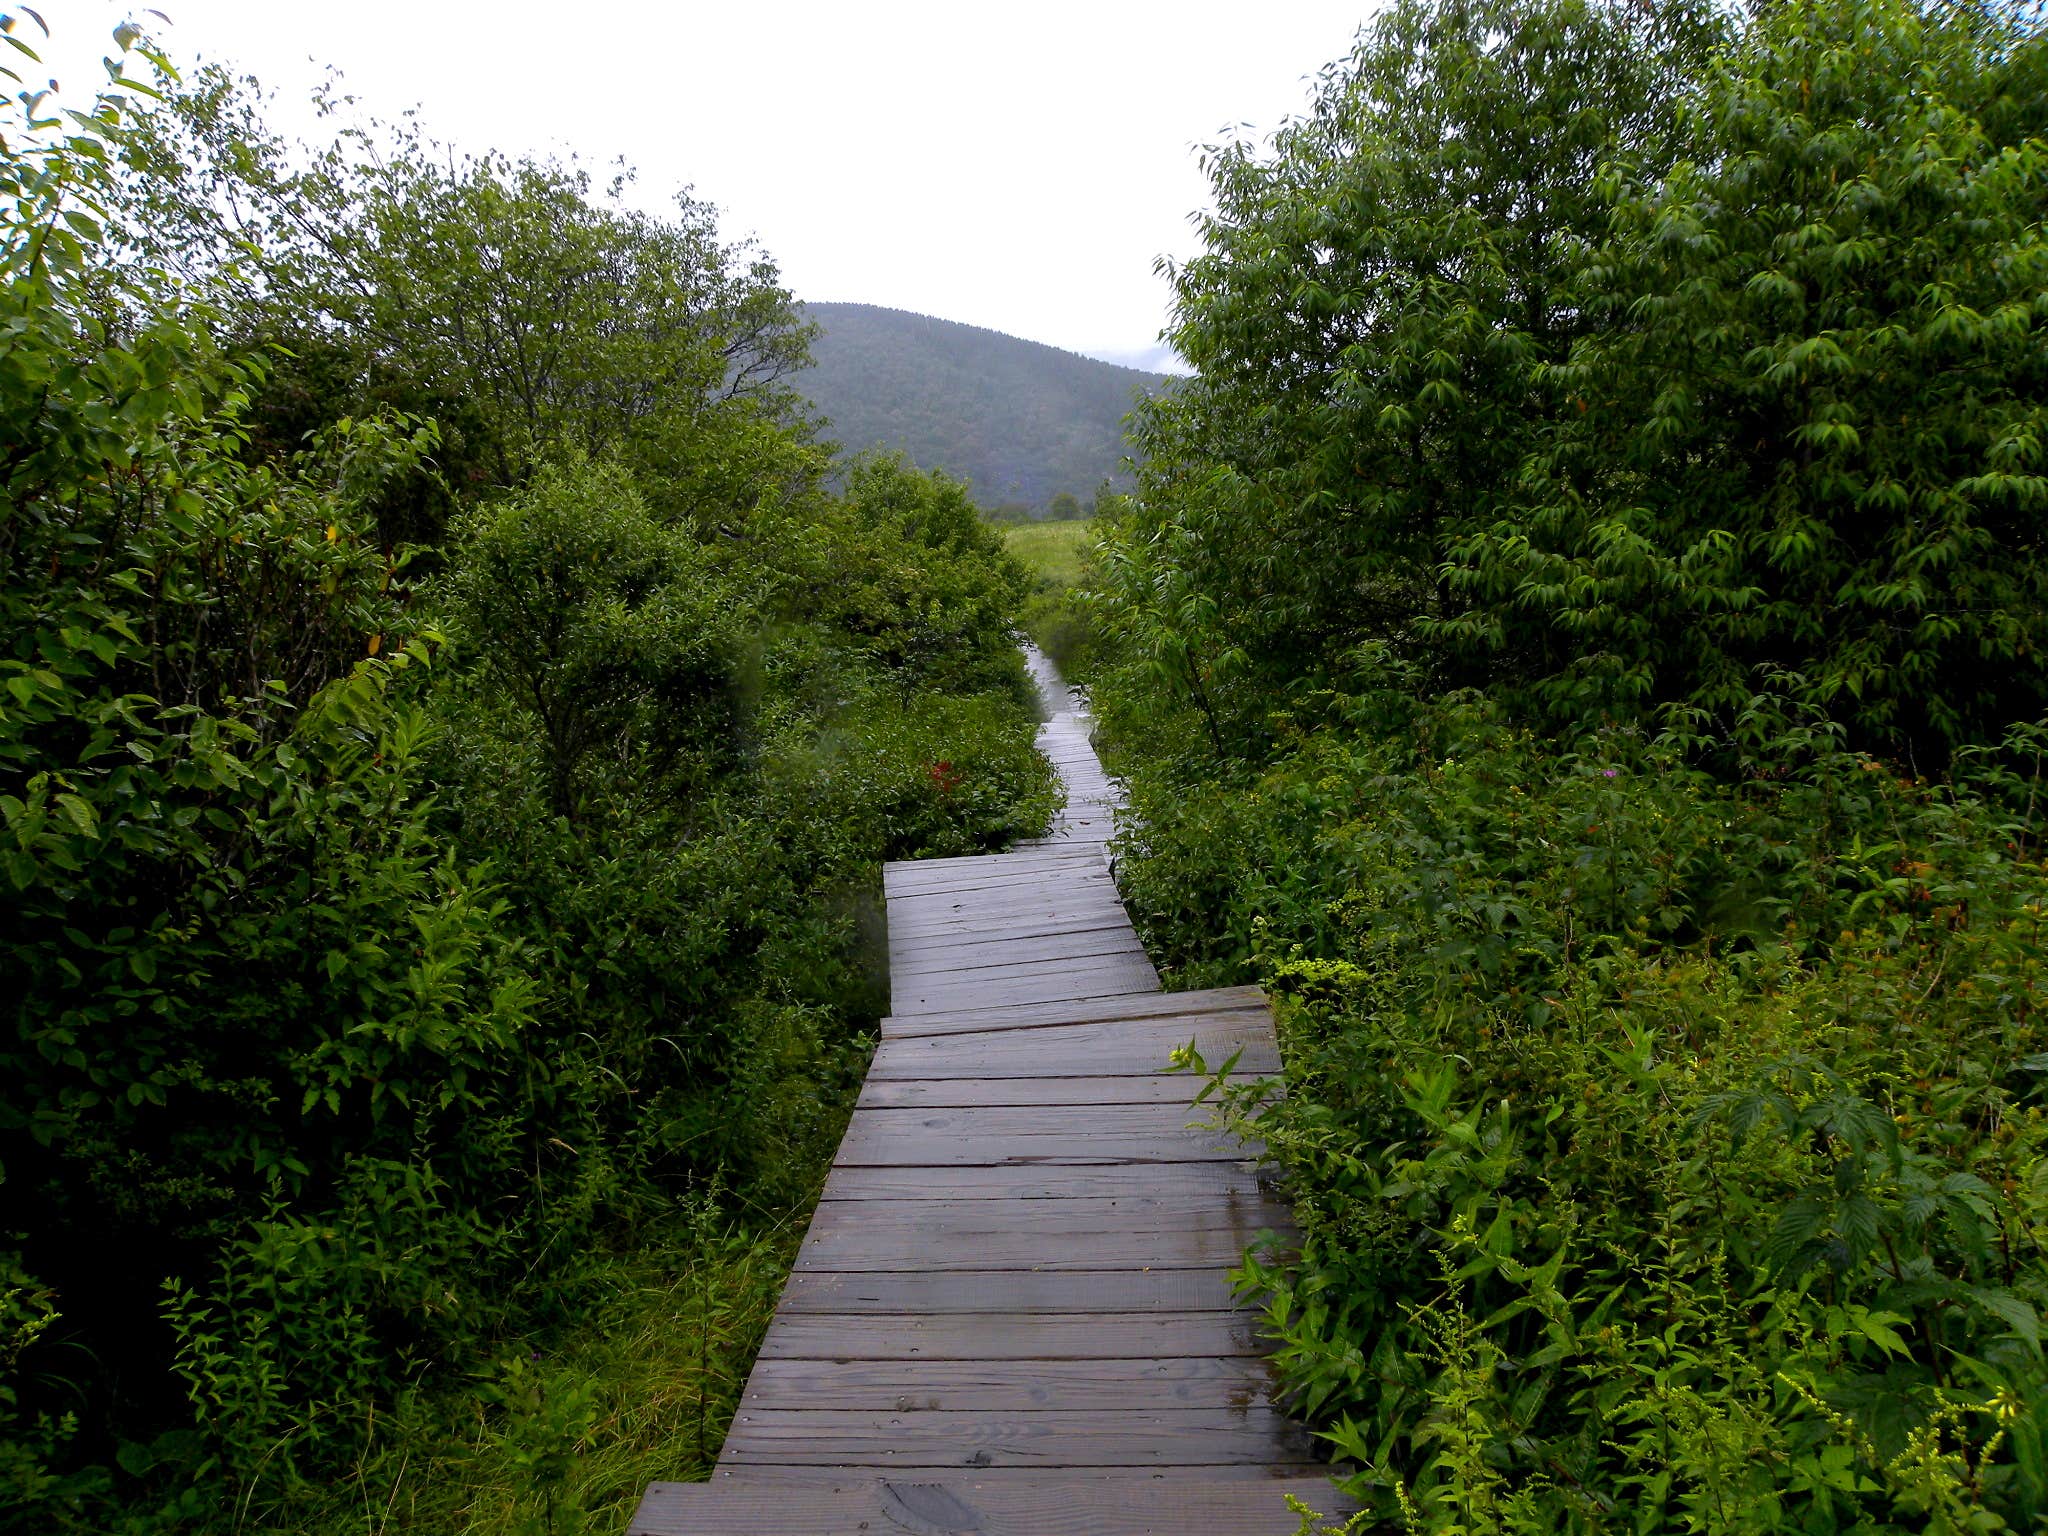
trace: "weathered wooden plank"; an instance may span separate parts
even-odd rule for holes
[[[1072,957],[1115,950],[1144,950],[1133,929],[1126,923],[1110,921],[1106,918],[1055,925],[1020,924],[992,930],[983,925],[965,933],[913,939],[891,939],[891,964],[925,967],[945,958],[966,967],[982,963],[1011,963],[1024,959],[1048,957]]]
[[[938,897],[967,895],[996,897],[1037,887],[1076,888],[1095,883],[1113,883],[1107,867],[1086,848],[1078,845],[981,859],[967,865],[921,875],[906,871],[906,866],[890,866],[885,873],[885,893],[891,905],[912,905]]]
[[[1030,999],[1017,998],[1009,984],[1014,981],[1071,978],[1075,984],[1099,985],[1103,976],[1137,978],[1142,985],[1157,990],[1157,975],[1142,949],[1120,946],[1082,955],[1000,958],[984,955],[964,958],[958,966],[939,961],[901,968],[892,977],[892,994],[954,991],[1014,999],[994,1006],[1015,1006]]]
[[[871,1135],[843,1143],[837,1161],[849,1166],[890,1167],[925,1167],[1055,1162],[1064,1164],[1171,1163],[1190,1161],[1239,1161],[1257,1150],[1237,1143],[1193,1132],[1177,1135],[1061,1133],[1021,1133],[999,1136],[962,1132],[907,1135],[884,1139]]]
[[[970,953],[979,946],[1009,946],[1072,941],[1092,942],[1096,935],[1115,936],[1120,942],[1135,942],[1135,931],[1121,913],[1103,912],[1037,922],[1021,920],[993,933],[984,922],[963,917],[952,930],[913,937],[890,934],[891,956],[901,955],[913,962],[922,962],[929,954],[959,950]]]
[[[1260,1013],[1270,1029],[1270,1009],[1259,988],[1246,987],[1113,998],[1084,1005],[1021,1007],[1000,1005],[985,1009],[959,1009],[944,1019],[920,1019],[913,1033],[971,1032],[1022,1027],[1037,1024],[1054,1027],[1167,1018],[1192,1020],[1210,1015]]]
[[[1008,1031],[897,1035],[886,1031],[870,1066],[870,1076],[882,1079],[924,1079],[1138,1075],[1167,1070],[1172,1051],[1191,1041],[1214,1068],[1238,1052],[1236,1071],[1261,1075],[1278,1072],[1280,1063],[1269,1020],[1263,1013],[1131,1022],[1123,1025],[1036,1026]]]
[[[1146,1223],[1129,1232],[1112,1227],[1004,1229],[965,1217],[937,1231],[922,1231],[909,1223],[872,1219],[861,1229],[814,1229],[797,1257],[797,1270],[900,1270],[911,1263],[932,1270],[1206,1270],[1243,1263],[1246,1248],[1268,1230],[1288,1242],[1288,1223],[1282,1219],[1253,1219],[1177,1230],[1164,1223]],[[897,1213],[906,1202],[875,1200],[871,1202],[841,1202],[831,1209]],[[1062,1203],[1057,1200],[1029,1200],[1035,1207]]]
[[[1138,1191],[1162,1195],[1203,1193],[1219,1198],[1227,1194],[1253,1195],[1265,1187],[1256,1164],[1249,1159],[1155,1163],[961,1165],[888,1167],[837,1166],[828,1177],[823,1198],[828,1201],[888,1201],[925,1198],[994,1198],[1054,1200],[1120,1195]]]
[[[1192,1103],[1203,1082],[1186,1073],[1156,1073],[1037,1078],[945,1079],[926,1081],[871,1081],[865,1084],[858,1102],[861,1109],[984,1106],[1076,1105],[1132,1103],[1177,1104],[1188,1110],[1190,1119],[1204,1111]],[[1235,1074],[1229,1081],[1239,1086],[1261,1081],[1255,1075]]]
[[[827,1410],[735,1416],[719,1460],[726,1465],[771,1462],[819,1465],[871,1464],[876,1446],[887,1445],[904,1461],[975,1468],[1003,1465],[1058,1467],[1198,1466],[1238,1463],[1314,1465],[1318,1459],[1304,1430],[1269,1408],[1197,1408],[1107,1412],[1005,1413],[939,1410],[884,1414]]]
[[[895,1413],[918,1411],[1055,1412],[1149,1411],[1167,1409],[1273,1407],[1281,1392],[1269,1364],[1254,1357],[981,1362],[961,1361],[768,1361],[752,1375],[738,1410],[743,1417],[802,1410]]]
[[[1006,894],[1034,889],[1083,889],[1114,882],[1108,864],[1088,845],[1079,844],[993,859],[980,860],[973,866],[952,870],[926,878],[889,877],[884,885],[891,906],[914,905],[931,901],[967,897],[1001,900]]]
[[[1022,863],[1014,853],[996,854],[983,853],[904,860],[890,860],[883,865],[885,883],[961,870],[976,871],[1012,861]]]
[[[1257,1195],[1241,1198],[1110,1199],[829,1202],[819,1205],[795,1265],[798,1272],[927,1269],[1144,1269],[1207,1268],[1237,1264],[1262,1233],[1289,1234],[1292,1220],[1285,1209]]]
[[[1119,912],[1113,888],[1105,876],[1098,887],[1080,886],[1040,889],[1022,889],[1009,892],[1000,899],[970,900],[957,897],[937,897],[926,900],[892,903],[889,916],[890,933],[902,937],[920,937],[951,931],[952,927],[966,921],[989,933],[1004,927],[1045,920],[1101,921]]]
[[[1288,1464],[1266,1477],[1253,1468],[1169,1469],[1153,1474],[1096,1471],[1084,1474],[1012,1469],[963,1475],[956,1469],[887,1467],[887,1478],[841,1470],[753,1466],[725,1469],[709,1484],[651,1484],[630,1527],[629,1536],[846,1536],[852,1532],[957,1531],[996,1536],[1158,1536],[1295,1536],[1301,1526],[1286,1504],[1291,1495],[1319,1512],[1338,1518],[1355,1507],[1339,1498],[1327,1477],[1304,1474],[1300,1465]]]
[[[890,1201],[822,1201],[808,1229],[812,1239],[842,1235],[857,1239],[897,1230],[928,1232],[935,1247],[949,1241],[969,1242],[979,1233],[1008,1232],[1027,1238],[1055,1235],[1078,1238],[1093,1234],[1134,1237],[1157,1231],[1170,1243],[1179,1234],[1257,1230],[1290,1224],[1287,1208],[1261,1191],[1182,1194],[1151,1194],[1140,1184],[1123,1194],[1056,1199],[1016,1199],[993,1197],[903,1199]],[[992,1263],[973,1267],[1006,1268],[1010,1265]],[[1132,1170],[1134,1183],[1143,1170]]]
[[[915,1230],[896,1222],[870,1231],[834,1232],[808,1242],[795,1262],[796,1272],[900,1272],[906,1265],[920,1264],[928,1271],[993,1268],[1036,1269],[1041,1271],[1122,1269],[1135,1270],[1205,1269],[1239,1264],[1261,1233],[1271,1233],[1284,1245],[1290,1234],[1283,1221],[1263,1221],[1240,1227],[1223,1225],[1178,1232],[1153,1224],[1129,1232],[1062,1229],[1033,1234],[1014,1230],[949,1230],[944,1234],[950,1245],[971,1235],[973,1249],[934,1245]],[[892,1211],[895,1205],[854,1204],[861,1211]]]
[[[884,1477],[900,1488],[911,1481],[952,1485],[964,1475],[973,1477],[978,1490],[1013,1485],[1019,1488],[1050,1487],[1071,1484],[1076,1478],[1074,1471],[1024,1467],[973,1469],[904,1465],[892,1462],[881,1468],[814,1467],[780,1464],[759,1464],[736,1468],[716,1467],[707,1486],[761,1485],[794,1489],[836,1486],[851,1477]],[[1210,1484],[1242,1481],[1255,1486],[1296,1486],[1316,1473],[1297,1464],[1244,1464],[1210,1466],[1197,1469],[1167,1468],[1089,1469],[1085,1482],[1149,1478]],[[1163,1536],[1152,1527],[1143,1527],[1148,1536]],[[1298,1524],[1287,1535],[1296,1536]]]
[[[784,1315],[822,1314],[1049,1313],[1174,1313],[1228,1309],[1236,1304],[1228,1268],[1203,1269],[1046,1270],[1038,1269],[870,1272],[825,1271],[793,1274],[779,1306]]]
[[[1010,933],[1027,936],[1035,932],[1079,932],[1101,927],[1123,928],[1122,911],[1106,902],[1077,903],[1049,901],[1015,910],[995,918],[970,910],[944,914],[931,914],[890,927],[889,943],[917,948]]]
[[[935,972],[897,978],[892,984],[892,1021],[901,1021],[915,1015],[944,1012],[963,1007],[984,1007],[1002,1000],[1013,1006],[1032,1003],[1080,1001],[1125,995],[1158,986],[1156,974],[1143,954],[1064,963],[1042,962],[1026,967],[969,971],[957,977]]]
[[[1150,963],[1134,932],[1127,927],[1100,927],[1028,938],[1000,934],[955,940],[942,947],[891,950],[891,978],[935,972],[958,974],[1035,964],[1084,962],[1106,956],[1133,956]]]
[[[761,1350],[761,1359],[936,1359],[991,1360],[1258,1356],[1265,1352],[1257,1336],[1258,1319],[1238,1310],[1164,1316],[1153,1314],[1036,1314],[1025,1316],[977,1314],[777,1315]]]
[[[1208,1107],[1172,1102],[1123,1102],[1032,1106],[978,1105],[907,1108],[857,1108],[849,1122],[845,1145],[948,1134],[1017,1137],[1126,1136],[1136,1134],[1165,1137],[1214,1135],[1195,1125],[1211,1112]]]

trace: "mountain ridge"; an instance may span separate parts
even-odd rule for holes
[[[983,506],[1042,515],[1062,491],[1084,500],[1103,486],[1128,487],[1122,419],[1140,397],[1172,386],[1169,376],[1123,366],[983,327],[876,305],[812,301],[800,307],[821,329],[813,348],[814,365],[790,381],[827,423],[824,434],[850,453],[871,449],[900,450],[921,467],[941,469],[968,482]]]

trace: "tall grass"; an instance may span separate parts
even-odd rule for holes
[[[1073,588],[1081,584],[1087,556],[1095,542],[1094,526],[1090,518],[1017,525],[1002,529],[1008,549],[1035,577],[1061,588]]]

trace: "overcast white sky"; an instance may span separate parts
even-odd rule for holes
[[[1347,51],[1373,0],[1041,0],[1018,6],[807,1],[654,4],[590,0],[579,6],[459,0],[155,0],[173,25],[150,24],[177,59],[230,58],[294,100],[331,64],[372,114],[387,117],[416,104],[431,131],[463,147],[627,157],[639,170],[637,201],[653,205],[687,184],[722,209],[726,236],[758,236],[800,298],[876,303],[934,314],[1113,359],[1130,361],[1152,350],[1169,302],[1153,261],[1194,248],[1188,217],[1207,197],[1193,147],[1247,123],[1263,135],[1306,103],[1311,75]],[[111,26],[140,7],[106,0],[30,0],[55,33],[48,55],[70,97],[91,86]]]

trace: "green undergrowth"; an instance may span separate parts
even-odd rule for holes
[[[2036,821],[2048,735],[2036,728],[1963,760],[1949,782],[1918,782],[1865,755],[1785,744],[1730,782],[1629,731],[1550,741],[1457,702],[1415,708],[1406,728],[1283,720],[1288,745],[1257,772],[1218,780],[1141,770],[1121,870],[1134,918],[1178,985],[1263,982],[1278,1000],[1288,1096],[1224,1091],[1222,1116],[1265,1147],[1292,1189],[1305,1236],[1298,1260],[1247,1262],[1293,1402],[1361,1472],[1354,1489],[1416,1530],[1966,1531],[2035,1528],[2048,1505],[2048,1381],[2039,1320],[2048,1303],[2048,873]]]
[[[325,1489],[304,1491],[293,1508],[248,1511],[242,1529],[291,1529],[309,1536],[444,1536],[594,1536],[623,1530],[650,1481],[698,1481],[709,1475],[804,1230],[803,1211],[773,1222],[734,1222],[709,1198],[686,1202],[667,1226],[627,1253],[594,1256],[575,1279],[581,1325],[505,1342],[494,1361],[458,1387],[407,1394],[366,1424],[354,1463]]]

